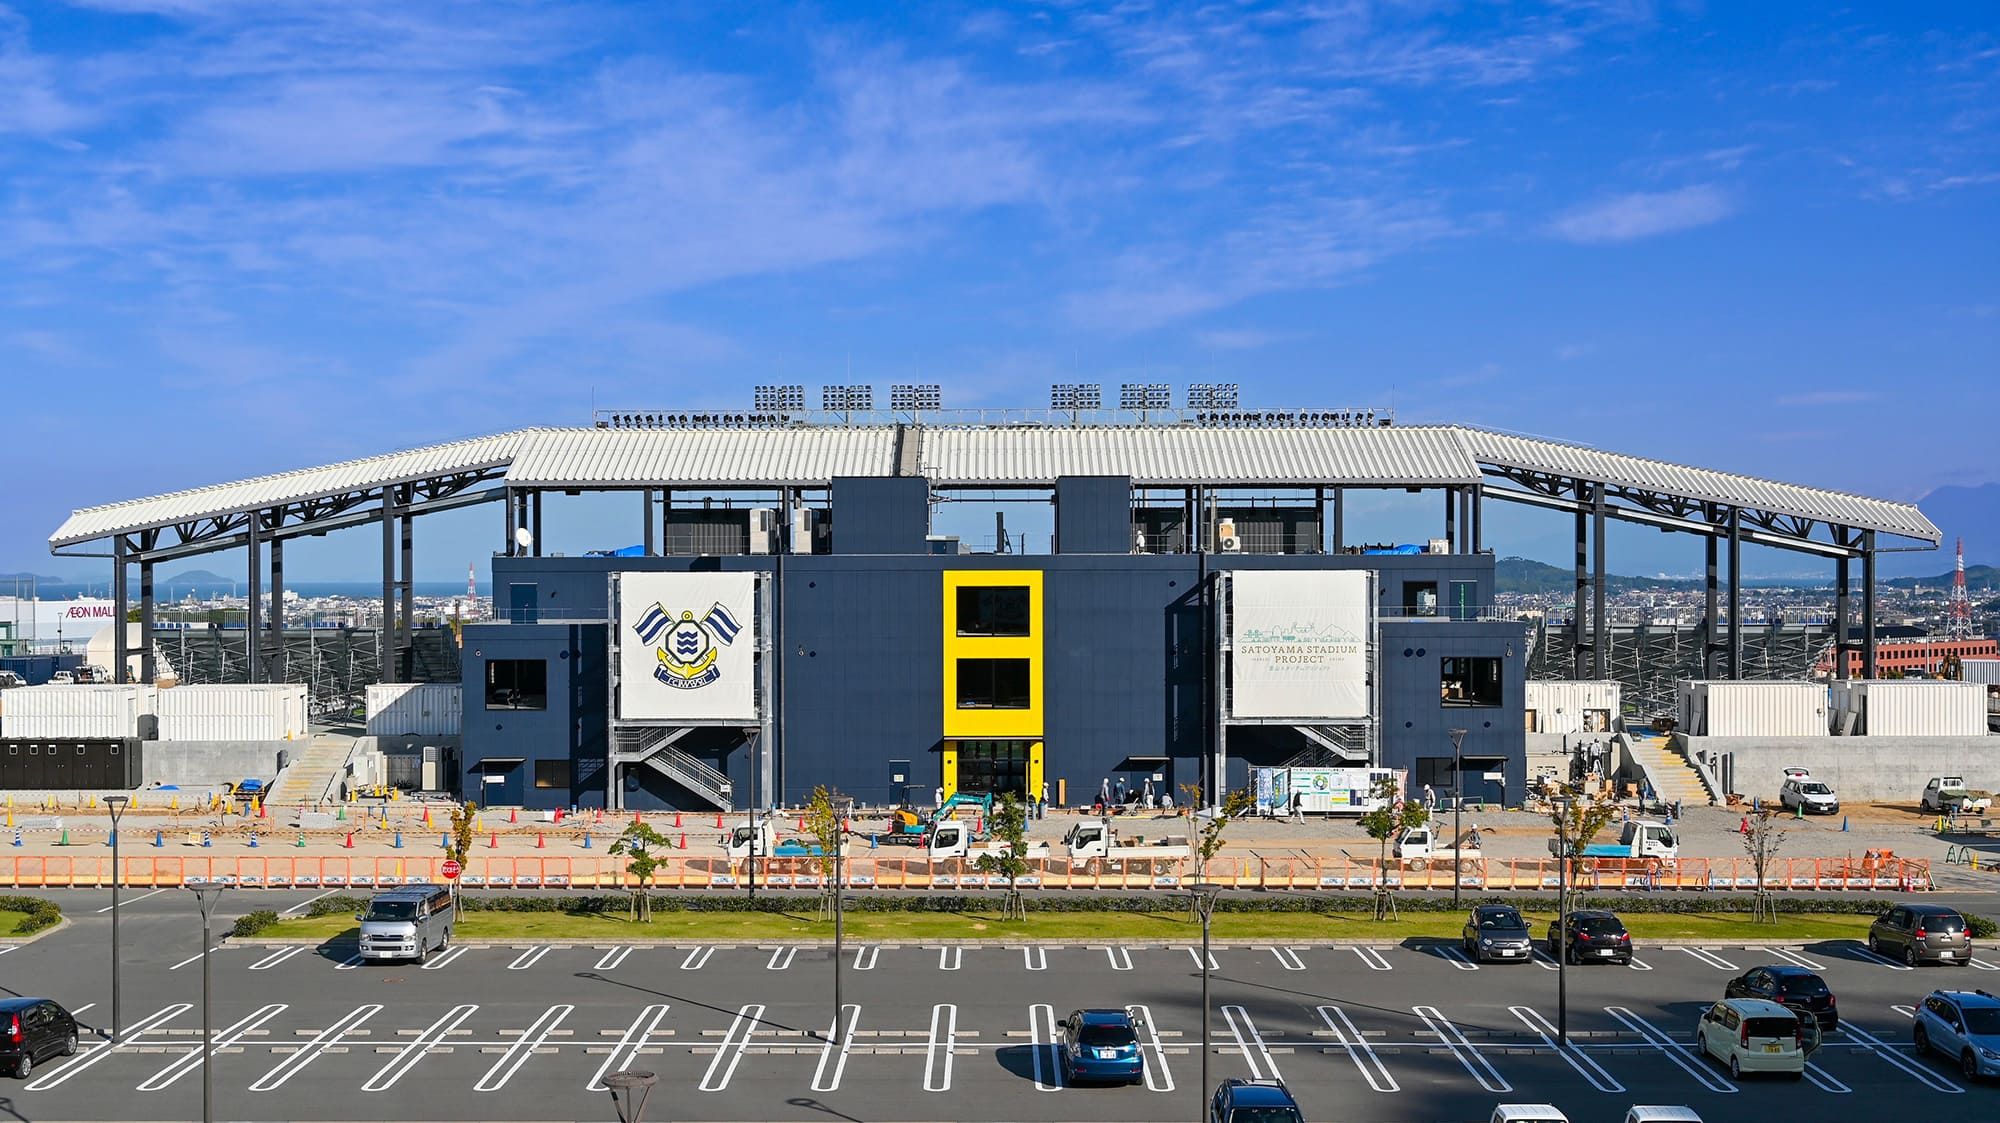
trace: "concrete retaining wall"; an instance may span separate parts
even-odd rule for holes
[[[153,741],[144,746],[143,777],[145,784],[168,784],[186,787],[203,787],[254,778],[270,783],[279,772],[279,753],[296,754],[306,748],[306,742],[280,741]]]
[[[1973,789],[2000,790],[2000,737],[1696,737],[1674,734],[1681,747],[1722,775],[1721,757],[1729,755],[1733,769],[1730,791],[1775,801],[1782,779],[1783,767],[1802,766],[1833,787],[1841,799],[1916,803],[1929,776],[1951,774],[1962,775]]]

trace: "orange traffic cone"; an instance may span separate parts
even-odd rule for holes
[[[432,824],[431,812],[427,805],[423,812],[422,822],[425,827],[430,827]]]
[[[674,825],[677,829],[682,826],[682,817],[681,813],[677,811],[674,817]]]
[[[518,823],[518,809],[510,809],[509,823]]]
[[[635,810],[633,819],[633,823],[637,825],[642,823],[641,813]]]
[[[497,832],[490,833],[489,844],[489,848],[497,848]]]
[[[268,817],[262,799],[257,800],[257,817],[261,819]]]
[[[593,822],[597,823],[602,823],[603,819],[603,809],[600,808],[595,810]]]
[[[685,833],[682,833],[679,837],[679,849],[683,850],[687,850],[687,838]]]
[[[536,848],[541,849],[546,848],[545,834],[538,832],[538,836]]]
[[[799,833],[803,833],[805,830],[805,822],[804,818],[801,814],[797,819],[797,826],[796,828]]]
[[[715,825],[717,829],[724,829],[725,825],[723,816],[721,812],[717,812]]]
[[[353,831],[347,832],[344,844],[344,848],[350,849],[354,849],[354,842]]]

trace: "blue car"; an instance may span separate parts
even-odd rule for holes
[[[1928,995],[1918,1009],[1913,1028],[1913,1040],[1919,1055],[1935,1051],[1956,1062],[1964,1076],[1970,1080],[2000,1075],[2000,998],[1982,990],[1968,991],[1937,990]]]
[[[1137,1083],[1143,1079],[1143,1061],[1133,1021],[1128,1013],[1121,1009],[1075,1010],[1062,1025],[1061,1040],[1058,1044],[1065,1083],[1074,1084],[1087,1080],[1108,1082]]]

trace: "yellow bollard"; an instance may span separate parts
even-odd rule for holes
[[[94,793],[88,797],[86,805],[87,808],[94,809],[97,805]]]
[[[403,863],[399,860],[396,864],[396,875],[400,877],[403,875]]]
[[[6,823],[5,825],[9,828],[15,827],[13,812],[10,808],[7,812]]]
[[[178,811],[178,796],[176,795],[171,798],[170,810]]]

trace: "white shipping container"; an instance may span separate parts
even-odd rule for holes
[[[462,731],[463,689],[458,684],[382,684],[369,686],[366,693],[367,734],[374,736],[458,736]]]
[[[142,736],[141,719],[153,713],[156,689],[147,685],[48,685],[11,689],[0,700],[0,736],[11,738],[120,738]]]
[[[210,684],[163,687],[158,694],[159,738],[168,741],[266,741],[303,739],[307,736],[306,687],[302,684]]]
[[[1872,736],[1980,736],[1987,733],[1986,686],[1980,683],[1927,680],[1855,680],[1835,684],[1834,699],[1838,714],[1853,714],[1855,733]]]
[[[1977,657],[1963,659],[1963,681],[1991,685],[2000,685],[2000,658]]]
[[[1609,733],[1620,712],[1620,684],[1614,681],[1565,681],[1544,680],[1526,682],[1525,707],[1529,716],[1529,733]]]
[[[1812,682],[1692,680],[1680,682],[1680,717],[1683,730],[1694,736],[1742,737],[1825,736],[1829,731],[1829,699],[1827,687]]]

